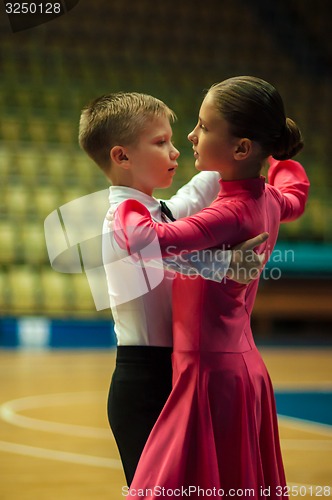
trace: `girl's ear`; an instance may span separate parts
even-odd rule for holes
[[[246,138],[243,138],[239,139],[235,147],[234,154],[234,159],[238,160],[242,160],[248,158],[252,150],[252,142],[250,139]]]
[[[112,162],[124,168],[128,168],[128,163],[129,161],[124,147],[120,146],[114,146],[110,151],[110,157]]]

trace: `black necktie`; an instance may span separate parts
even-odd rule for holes
[[[167,205],[164,201],[160,201],[161,208],[161,212],[165,214],[168,218],[169,220],[174,221],[176,220],[173,215],[171,211]]]

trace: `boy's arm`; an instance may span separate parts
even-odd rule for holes
[[[201,172],[193,177],[190,181],[177,191],[177,193],[168,200],[165,200],[172,213],[176,219],[186,217],[194,214],[211,204],[218,194],[220,187],[219,183],[220,175],[218,172]]]
[[[226,277],[238,283],[247,284],[258,277],[260,271],[263,267],[265,259],[265,253],[259,255],[254,252],[254,248],[265,242],[269,236],[266,232],[237,245],[230,250],[210,249],[176,255],[172,259],[164,257],[163,262],[170,265],[172,269],[179,273],[187,275],[199,275],[205,279],[220,282]]]
[[[303,214],[308,196],[310,183],[304,169],[300,163],[293,160],[289,160],[279,161],[272,158],[269,159],[270,167],[268,174],[268,182],[278,190],[278,197],[281,207],[281,222],[285,222],[295,220]]]

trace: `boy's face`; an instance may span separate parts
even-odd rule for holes
[[[139,190],[151,196],[154,189],[159,188],[165,188],[171,186],[177,166],[177,160],[180,154],[172,143],[172,130],[169,121],[166,117],[152,117],[148,124],[134,145],[126,147],[126,155],[128,158],[128,166],[131,176],[131,187]]]

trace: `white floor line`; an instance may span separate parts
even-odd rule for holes
[[[49,394],[26,397],[13,400],[3,403],[0,407],[0,418],[10,424],[39,431],[43,431],[81,437],[103,439],[114,439],[110,430],[106,428],[105,429],[51,421],[39,419],[18,414],[17,412],[23,410],[41,408],[56,406],[63,406],[67,404],[80,404],[89,402],[98,399],[100,401],[101,393],[81,392],[77,393]],[[103,397],[106,396],[102,393]]]
[[[76,392],[70,393],[44,394],[15,399],[4,403],[0,407],[0,418],[9,423],[14,425],[39,431],[44,431],[75,436],[103,439],[114,439],[109,429],[97,428],[56,422],[52,422],[25,416],[16,413],[23,410],[75,404],[84,404],[99,401],[105,397],[104,392]],[[0,451],[9,452],[34,457],[86,465],[118,469],[122,468],[120,460],[93,456],[49,449],[29,446],[23,444],[0,441]],[[325,436],[332,439],[332,426],[282,415],[278,415],[279,423],[286,427]],[[283,439],[281,443],[283,449],[328,451],[332,449],[332,441],[328,440]],[[313,485],[301,485],[309,487]],[[295,483],[288,483],[294,486]]]
[[[332,451],[332,439],[328,440],[322,439],[323,440],[300,439],[281,439],[281,446],[283,450],[307,450],[316,451],[314,450],[321,451]]]
[[[273,384],[274,390],[276,392],[303,392],[312,391],[320,393],[321,392],[332,392],[332,380],[325,380],[317,382],[318,381],[313,381],[307,380],[309,381],[301,381],[297,382],[287,381],[276,383]]]
[[[87,455],[49,449],[2,441],[0,441],[0,450],[6,452],[38,458],[47,459],[84,465],[117,469],[121,470],[122,468],[121,461],[116,459],[112,459],[104,457],[98,457]]]
[[[54,460],[69,463],[105,468],[109,468],[121,470],[122,466],[120,460],[106,458],[60,451],[57,450],[47,449],[2,441],[0,441],[0,451],[38,458]],[[300,483],[288,482],[288,487],[297,487],[295,488],[305,487],[308,491],[320,488],[319,486]]]
[[[332,438],[332,426],[330,425],[297,418],[278,414],[278,420],[281,425],[290,428],[320,435],[327,437]]]

